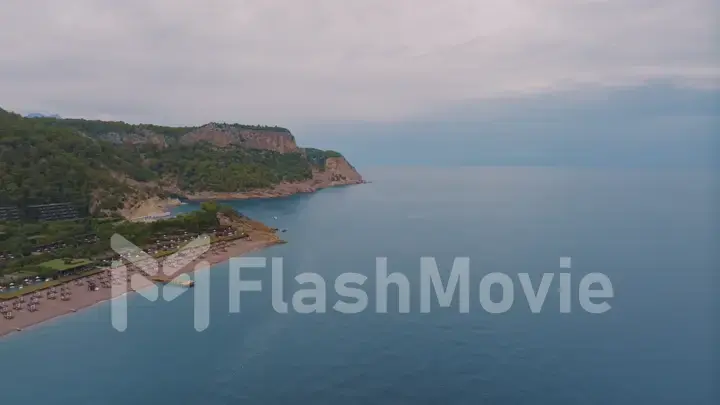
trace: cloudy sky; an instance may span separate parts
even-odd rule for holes
[[[720,7],[714,0],[232,0],[3,0],[0,15],[0,107],[22,112],[52,112],[67,116],[172,124],[198,124],[212,120],[278,124],[317,120],[396,120],[459,101],[555,92],[581,86],[623,86],[661,78],[685,86],[705,87],[720,84],[720,40],[717,29]]]

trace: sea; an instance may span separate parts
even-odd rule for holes
[[[459,168],[385,167],[363,170],[370,184],[336,188],[281,199],[226,202],[245,214],[280,229],[287,243],[249,254],[267,267],[241,268],[238,260],[214,266],[210,271],[209,321],[203,331],[195,327],[196,297],[192,291],[153,302],[136,293],[128,297],[127,329],[121,333],[111,326],[111,304],[104,303],[0,339],[0,403],[5,404],[199,404],[333,404],[579,404],[717,404],[719,324],[718,186],[716,172],[693,170],[532,167],[467,167]],[[440,290],[467,264],[469,282],[459,276],[454,297],[436,293],[422,269],[422,263],[436,263]],[[540,311],[533,311],[520,278],[525,273],[536,291],[545,272],[553,276]],[[386,271],[408,279],[407,294],[398,284],[379,289],[378,262],[385,262]],[[365,276],[351,295],[335,286],[338,278],[347,273]],[[366,309],[352,313],[335,309],[338,302],[360,302],[358,289],[367,297]],[[325,312],[304,313],[308,306],[322,307],[319,278],[324,284]],[[502,312],[487,310],[485,303],[513,301]],[[259,284],[243,284],[248,291],[239,291],[238,280],[258,281],[262,291],[249,291]],[[585,277],[603,277],[612,284],[584,284]],[[288,302],[288,313],[277,312],[276,301]],[[199,208],[197,203],[179,206],[178,213]],[[381,295],[387,296],[386,312],[376,303]],[[505,282],[480,285],[490,276]],[[560,285],[561,274],[569,274],[570,284]],[[470,298],[463,306],[463,282]],[[588,311],[604,302],[603,312]],[[589,287],[597,296],[587,298]],[[409,295],[409,308],[401,308]]]

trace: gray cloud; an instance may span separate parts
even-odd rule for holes
[[[655,78],[715,86],[720,75],[716,25],[720,9],[714,0],[618,0],[614,1],[566,0],[343,0],[63,0],[5,0],[0,15],[0,106],[21,111],[51,111],[62,115],[176,124],[195,124],[212,120],[282,124],[317,119],[350,119],[377,120],[398,119],[437,105],[462,100],[561,90],[577,86],[634,84]]]

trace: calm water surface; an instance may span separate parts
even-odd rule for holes
[[[186,294],[171,302],[150,303],[137,295],[130,296],[129,329],[122,334],[111,329],[109,305],[103,304],[0,340],[0,391],[3,404],[409,404],[716,404],[713,391],[719,313],[716,301],[718,258],[712,250],[718,247],[716,190],[711,173],[553,169],[542,168],[390,169],[367,171],[372,184],[336,189],[281,200],[232,203],[246,214],[289,231],[283,235],[290,243],[256,254],[284,258],[286,298],[299,288],[291,277],[302,272],[317,272],[331,284],[339,274],[351,271],[368,275],[369,310],[355,315],[338,314],[330,309],[338,297],[329,289],[327,314],[276,314],[271,305],[269,269],[248,270],[244,277],[262,280],[266,290],[241,294],[241,313],[228,314],[228,263],[211,270],[211,320],[209,329],[199,334],[193,328],[193,295]],[[423,255],[436,257],[441,273],[448,274],[455,257],[470,256],[472,280],[470,313],[459,313],[456,300],[449,309],[434,305],[430,313],[420,313],[420,259]],[[561,315],[556,277],[540,314],[531,313],[515,275],[528,272],[536,285],[542,272],[559,273],[559,257],[572,256],[573,312]],[[388,257],[388,271],[405,273],[411,284],[411,314],[398,314],[397,291],[391,288],[389,314],[374,314],[375,257]],[[477,282],[488,272],[506,272],[516,280],[515,303],[508,313],[491,315],[479,304]],[[599,316],[584,312],[577,301],[577,286],[584,273],[601,272],[610,276],[615,292],[610,311]]]

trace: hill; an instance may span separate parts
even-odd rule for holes
[[[0,109],[0,206],[18,206],[22,209],[33,204],[71,202],[84,211],[96,216],[122,214],[130,217],[134,208],[148,199],[185,198],[244,198],[252,196],[274,196],[314,190],[325,187],[362,182],[362,177],[338,152],[299,148],[292,133],[287,128],[218,123],[212,123],[197,127],[170,127],[75,119],[27,118]]]

